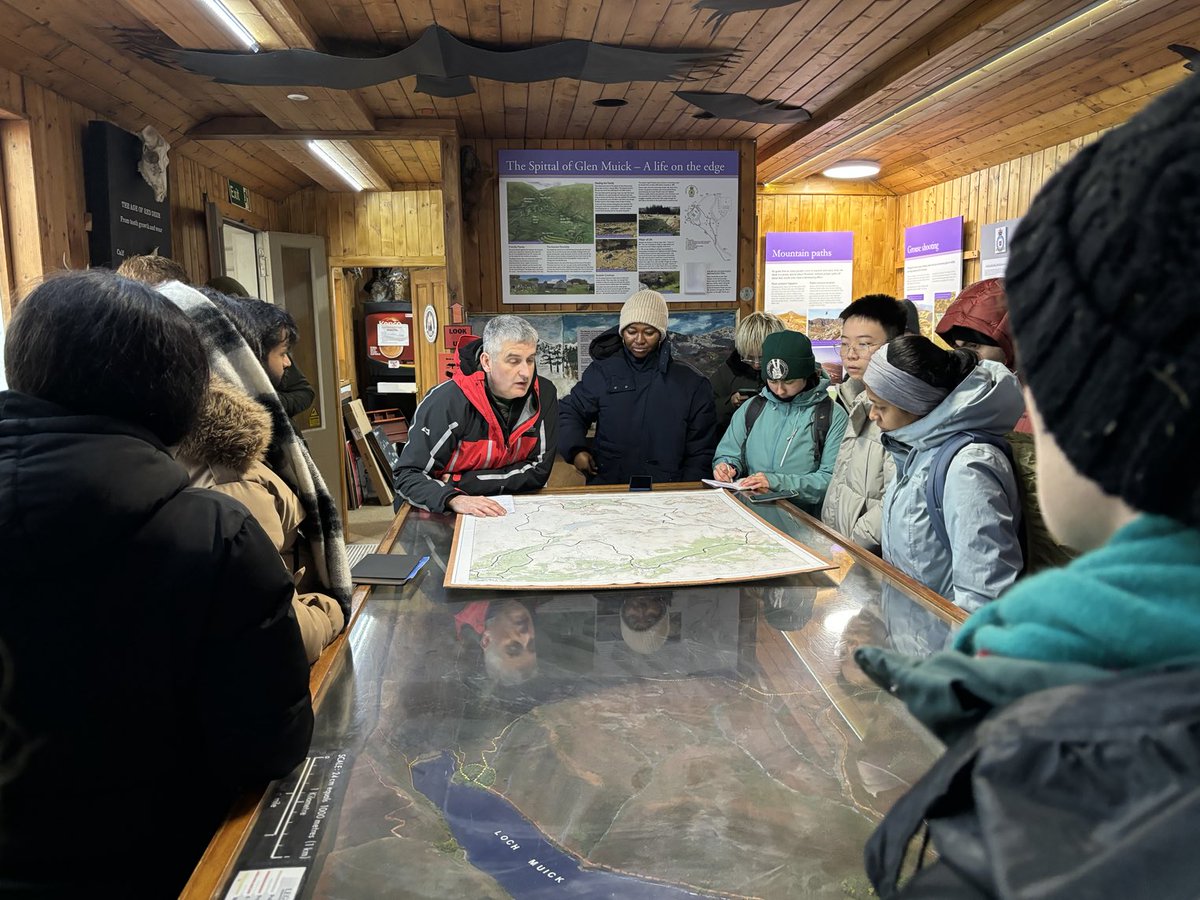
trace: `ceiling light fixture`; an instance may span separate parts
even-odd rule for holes
[[[288,93],[286,96],[287,99],[294,101],[307,101],[310,99],[308,95],[301,93]]]
[[[344,168],[322,145],[321,141],[309,140],[307,145],[311,153],[323,162],[355,191],[363,191],[367,186],[360,183],[357,177]]]
[[[858,159],[841,161],[824,169],[821,173],[826,177],[838,179],[864,179],[873,177],[879,174],[881,168],[879,162],[871,160]]]
[[[602,98],[592,101],[594,106],[604,108],[611,108],[622,107],[628,104],[628,100],[621,98]]]
[[[259,52],[260,46],[251,33],[220,0],[199,0],[199,2],[209,10],[236,39],[252,52]]]

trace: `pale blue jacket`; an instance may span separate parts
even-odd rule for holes
[[[832,403],[829,427],[820,461],[816,460],[813,427],[814,408],[820,402],[828,399],[829,378],[822,370],[818,385],[785,403],[764,386],[760,394],[767,402],[747,436],[746,417],[751,401],[744,401],[736,411],[728,429],[718,445],[713,464],[728,463],[737,470],[739,478],[760,472],[766,476],[772,491],[794,491],[797,504],[811,511],[819,510],[830,481],[848,418],[840,404]]]
[[[883,435],[882,442],[895,461],[896,474],[884,497],[882,549],[886,561],[969,612],[998,597],[1019,575],[1024,565],[1019,541],[1020,499],[1015,473],[1002,449],[986,444],[972,443],[959,451],[948,469],[944,494],[945,522],[951,545],[948,549],[935,534],[926,502],[926,483],[937,448],[952,435],[961,431],[980,431],[1002,436],[1010,432],[1025,409],[1017,378],[1000,363],[982,360],[977,368],[931,412],[916,422]]]

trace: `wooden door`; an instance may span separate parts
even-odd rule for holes
[[[444,326],[449,323],[449,312],[446,271],[444,267],[411,271],[410,281],[413,310],[413,327],[416,334],[415,358],[417,377],[418,401],[439,382],[438,354],[452,351],[444,345]]]

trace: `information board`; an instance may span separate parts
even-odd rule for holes
[[[644,285],[672,299],[700,302],[734,301],[737,293],[738,201],[738,155],[736,151],[499,151],[502,295],[505,303],[620,302]]]

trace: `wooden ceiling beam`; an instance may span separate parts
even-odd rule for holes
[[[390,179],[350,142],[345,140],[334,140],[327,143],[327,149],[336,160],[351,172],[357,172],[363,181],[370,185],[370,189],[378,191],[390,191]]]
[[[330,129],[288,129],[277,125],[266,116],[241,116],[237,117],[217,117],[198,124],[188,131],[185,138],[196,140],[252,140],[327,139],[350,140],[377,139],[413,139],[440,140],[443,136],[458,135],[458,123],[454,120],[425,118],[421,119],[376,119],[372,128],[350,131]]]
[[[353,191],[341,177],[308,150],[304,143],[295,140],[265,141],[263,147],[301,171],[327,191],[335,193],[345,193]]]
[[[781,136],[770,141],[758,150],[758,163],[761,172],[772,158],[781,154],[806,135],[842,116],[937,56],[952,51],[959,42],[971,39],[995,20],[1012,11],[1012,0],[987,0],[965,9],[944,22],[866,76],[860,79],[815,112],[810,120],[790,129]]]

